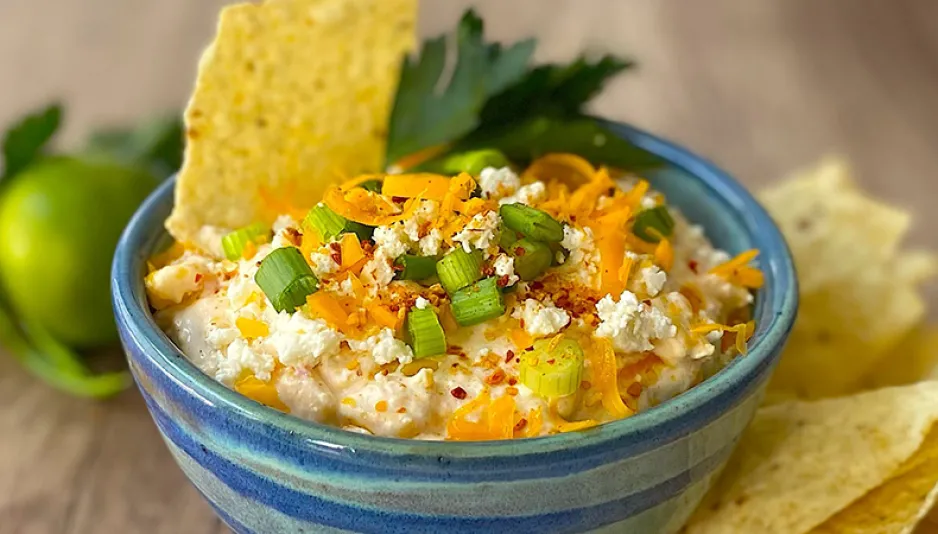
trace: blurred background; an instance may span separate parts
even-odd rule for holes
[[[910,210],[916,222],[909,239],[913,245],[936,246],[938,177],[938,3],[933,0],[767,0],[690,2],[679,0],[423,0],[421,33],[428,36],[452,28],[466,5],[477,5],[491,36],[511,40],[530,35],[539,37],[538,60],[565,60],[584,50],[609,51],[635,58],[641,69],[621,77],[594,104],[596,114],[630,122],[683,143],[714,160],[754,191],[833,152],[848,156],[864,188]],[[134,390],[105,403],[77,401],[40,384],[0,351],[0,488],[0,533],[89,533],[94,532],[203,533],[226,532],[172,462]],[[190,92],[200,51],[211,38],[221,0],[0,0],[0,125],[8,125],[26,113],[59,99],[65,107],[63,128],[56,141],[63,149],[82,146],[89,133],[104,127],[132,125],[160,113],[179,113]],[[938,299],[931,287],[932,319]]]

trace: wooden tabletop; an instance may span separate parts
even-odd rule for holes
[[[598,114],[631,122],[684,143],[715,160],[754,189],[833,151],[847,155],[855,163],[861,182],[876,194],[909,208],[917,217],[911,243],[936,247],[938,184],[938,3],[933,0],[712,0],[708,2],[613,0],[492,0],[476,2],[494,36],[507,39],[533,34],[540,36],[539,59],[566,59],[581,50],[611,50],[640,59],[641,71],[618,80],[595,105]],[[76,401],[45,388],[0,354],[0,534],[91,533],[205,534],[226,531],[173,463],[135,390],[104,404]],[[1,0],[0,11],[0,123],[56,96],[67,100],[69,125],[62,142],[72,145],[93,125],[129,120],[161,109],[181,108],[192,81],[197,53],[213,32],[215,13],[224,0]],[[425,0],[422,27],[427,34],[451,27],[468,1]],[[938,294],[930,292],[934,320]]]

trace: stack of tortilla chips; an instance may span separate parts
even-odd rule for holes
[[[869,198],[855,186],[846,163],[833,158],[763,194],[761,199],[781,227],[795,256],[801,288],[801,308],[792,337],[770,385],[766,403],[747,430],[720,480],[706,497],[685,529],[688,534],[768,533],[787,534],[820,533],[860,533],[885,534],[913,532],[929,512],[938,493],[938,381],[930,381],[938,356],[938,329],[924,325],[926,307],[917,287],[938,270],[938,260],[934,254],[899,249],[910,222],[909,214]],[[933,524],[920,526],[922,533],[938,527]]]

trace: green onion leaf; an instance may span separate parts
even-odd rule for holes
[[[271,229],[260,223],[255,223],[248,226],[227,234],[222,239],[222,245],[226,258],[232,261],[235,261],[242,257],[245,246],[249,243],[258,243],[265,242],[270,236]]]
[[[551,249],[547,244],[533,240],[528,237],[516,242],[508,252],[514,259],[514,267],[515,271],[520,278],[525,281],[529,281],[534,280],[543,274],[553,263],[554,255]]]
[[[523,237],[515,231],[508,228],[503,224],[502,224],[499,231],[499,245],[502,250],[509,251],[512,249],[512,245]]]
[[[479,176],[484,168],[490,167],[499,168],[507,167],[510,163],[503,153],[494,149],[483,149],[459,153],[448,156],[442,163],[444,172],[451,174],[457,174],[461,172],[465,172],[473,176]]]
[[[451,294],[475,282],[481,278],[481,254],[478,250],[468,254],[463,248],[458,247],[447,254],[436,263],[436,271],[443,286],[447,293]]]
[[[374,193],[380,194],[383,186],[383,181],[375,179],[366,181],[360,184],[360,187]]]
[[[318,204],[310,210],[304,221],[304,227],[315,229],[318,233],[323,242],[327,242],[335,238],[344,233],[354,233],[362,240],[372,239],[374,228],[357,222],[351,221],[339,215],[323,204]]]
[[[482,280],[477,283],[462,289],[452,294],[451,299],[452,312],[458,324],[462,326],[472,326],[500,316],[505,313],[506,308],[502,293],[498,286],[496,277],[490,277]]]
[[[301,252],[296,247],[282,247],[274,250],[263,260],[255,276],[255,281],[268,298],[275,309],[279,312],[283,311],[294,312],[296,308],[304,304],[308,295],[314,293],[318,287],[318,281],[311,269],[304,259]]]
[[[633,224],[633,233],[642,240],[651,243],[658,243],[662,238],[666,238],[671,236],[675,224],[673,219],[665,206],[657,206],[657,207],[644,210],[638,213]]]
[[[579,388],[583,368],[584,354],[580,346],[576,341],[564,338],[551,350],[547,351],[551,340],[547,339],[536,341],[534,345],[534,350],[526,351],[521,357],[519,369],[521,382],[536,394],[548,398],[557,397],[572,394]]]
[[[402,280],[408,280],[419,281],[428,279],[436,275],[436,270],[437,258],[430,256],[421,256],[406,254],[399,257],[395,260],[395,264],[397,272],[396,278]]]
[[[563,240],[563,226],[544,211],[519,203],[502,205],[499,210],[499,214],[502,218],[505,226],[537,241],[554,242],[559,242]]]
[[[407,315],[407,330],[415,358],[422,358],[446,353],[447,344],[444,331],[435,312],[429,308],[422,309],[412,308]]]

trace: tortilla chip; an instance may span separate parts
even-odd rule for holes
[[[234,229],[257,221],[269,222],[280,212],[299,212],[319,201],[326,186],[341,178],[379,170],[384,162],[387,126],[403,56],[415,46],[416,0],[269,0],[262,4],[240,4],[223,9],[216,41],[203,54],[195,92],[186,113],[188,143],[185,162],[177,181],[175,209],[166,226],[176,239],[209,248],[199,241],[199,230],[205,225]]]
[[[791,338],[770,386],[770,398],[792,395],[809,399],[853,393],[861,389],[864,378],[893,352],[895,347],[925,316],[926,307],[917,287],[938,270],[938,257],[928,252],[899,252],[899,246],[909,226],[909,214],[872,200],[856,187],[844,162],[836,158],[827,160],[813,170],[803,173],[762,195],[763,200],[785,235],[794,256],[800,284],[801,302],[799,313]]]
[[[723,475],[707,495],[685,529],[688,534],[722,534],[764,532],[779,534],[804,534],[830,521],[852,522],[854,511],[839,513],[866,496],[878,507],[887,506],[889,500],[900,503],[906,519],[913,514],[905,511],[926,500],[917,489],[907,496],[902,494],[900,477],[919,487],[927,486],[935,451],[933,427],[938,418],[938,382],[925,382],[909,386],[883,389],[847,397],[811,402],[797,401],[761,408],[744,434]]]
[[[893,258],[911,223],[910,214],[872,199],[858,189],[848,164],[840,158],[829,157],[813,168],[798,172],[777,186],[762,193],[760,198],[784,234],[793,253],[803,293],[812,293],[830,283],[851,279],[871,265],[879,265]]]
[[[911,533],[932,507],[938,495],[938,430],[932,429],[923,445],[900,469],[898,474],[837,514],[817,528],[812,530],[810,534],[902,534]]]
[[[890,357],[884,358],[864,380],[861,386],[867,389],[908,384],[927,379],[938,379],[938,327],[933,326],[921,325],[899,343],[899,345],[890,351]]]

